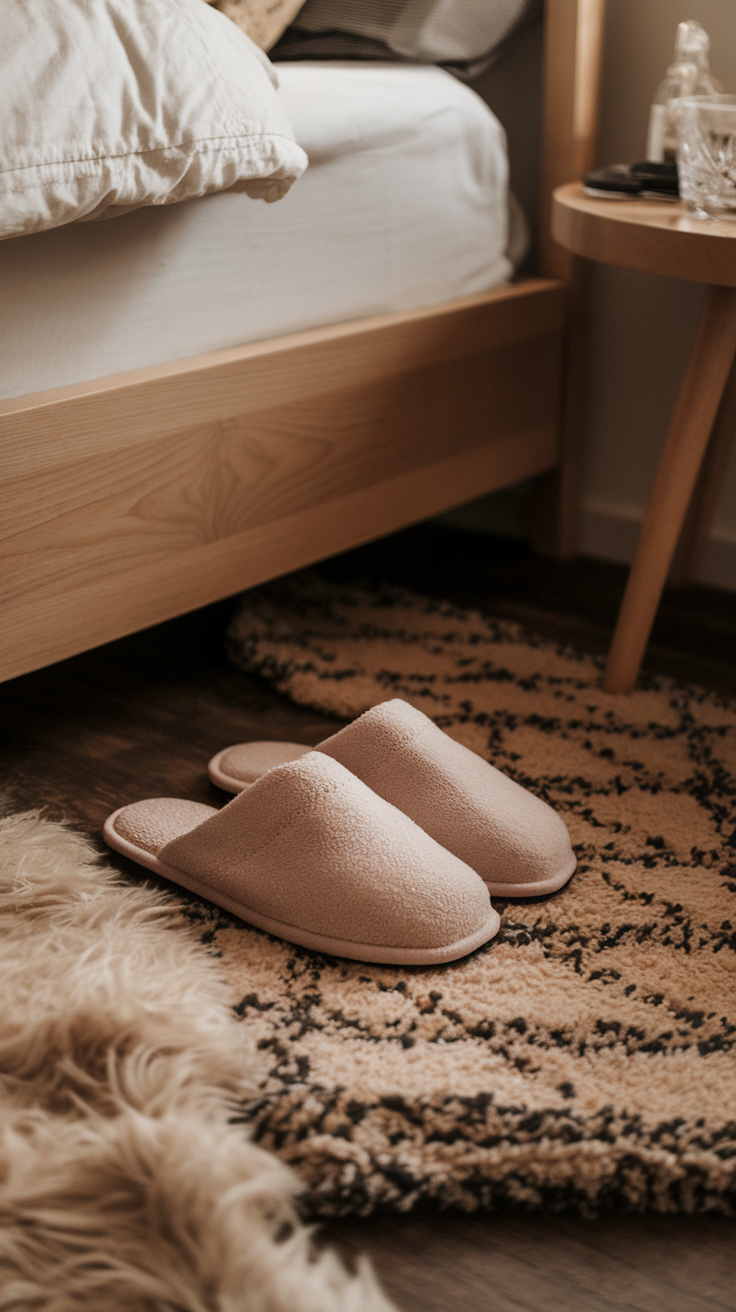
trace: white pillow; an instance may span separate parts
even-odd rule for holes
[[[2,0],[0,55],[0,238],[52,228],[76,220],[115,216],[143,206],[169,204],[225,189],[245,190],[251,196],[277,201],[308,164],[276,94],[274,69],[256,45],[226,17],[198,0]]]

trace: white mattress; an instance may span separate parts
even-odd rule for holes
[[[241,194],[224,193],[164,208],[150,208],[107,221],[74,225],[0,243],[0,397],[11,397],[339,321],[430,304],[492,288],[509,278],[507,165],[504,130],[476,94],[437,68],[356,63],[279,64],[280,89],[299,141],[309,154],[310,169],[285,198],[270,206]]]

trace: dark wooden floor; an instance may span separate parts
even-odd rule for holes
[[[338,579],[377,578],[516,620],[535,631],[594,653],[607,652],[628,573],[625,566],[583,558],[563,562],[531,556],[523,542],[460,532],[425,523],[339,557],[322,567],[324,572]],[[644,669],[700,684],[736,696],[736,593],[697,585],[665,590],[645,659]]]
[[[54,817],[65,817],[98,839],[104,817],[116,806],[150,795],[182,796],[218,804],[223,796],[209,786],[204,767],[209,756],[227,743],[247,738],[281,738],[316,744],[336,723],[294,706],[229,667],[222,653],[222,632],[233,604],[225,602],[0,686],[0,775],[13,806],[42,806]],[[596,1220],[503,1212],[489,1215],[380,1217],[332,1223],[326,1234],[348,1254],[368,1250],[389,1293],[406,1312],[608,1312],[617,1308],[642,1312],[736,1311],[736,1224],[723,1217],[608,1216]],[[323,568],[332,578],[376,577],[519,619],[537,630],[592,651],[605,651],[626,575],[622,568],[583,560],[563,564],[536,560],[515,543],[468,536],[434,526],[422,526],[334,560]],[[736,693],[736,595],[695,587],[666,596],[646,666],[727,693]],[[135,879],[137,868],[116,856],[113,862]]]
[[[369,1253],[387,1291],[406,1312],[611,1312],[622,1309],[635,1312],[732,1312],[736,1305],[736,1228],[731,1220],[719,1217],[618,1217],[587,1221],[574,1217],[496,1214],[473,1216],[378,1218],[344,1221],[329,1227],[326,1235],[350,1254]]]

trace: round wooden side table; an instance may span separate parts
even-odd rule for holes
[[[708,284],[705,302],[656,475],[636,554],[618,617],[604,677],[604,687],[610,692],[627,692],[633,688],[672,561],[709,443],[722,449],[732,438],[736,409],[736,222],[704,222],[691,217],[684,205],[640,200],[600,200],[587,196],[582,184],[569,184],[554,191],[552,211],[552,234],[556,241],[579,256],[624,268]]]

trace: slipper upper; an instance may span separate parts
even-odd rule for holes
[[[498,890],[498,884],[534,884],[572,874],[576,861],[565,824],[552,808],[441,730],[426,715],[403,700],[394,699],[374,707],[316,747],[360,777],[376,794],[393,804],[444,847],[452,852]]]
[[[489,920],[491,910],[488,889],[472,868],[443,848],[406,815],[380,797],[337,760],[313,750],[295,761],[272,769],[213,816],[161,848],[158,859],[267,917],[315,934],[384,947],[441,948],[477,933]]]

